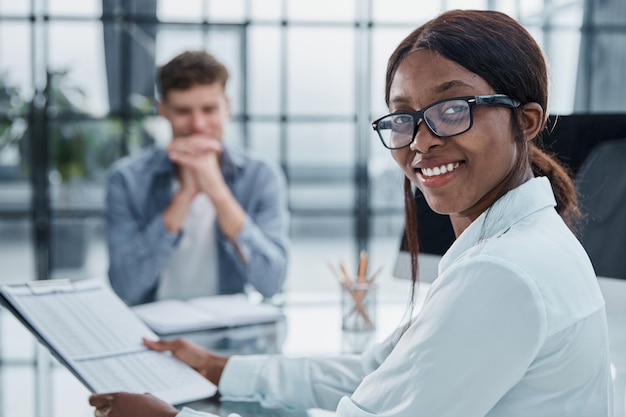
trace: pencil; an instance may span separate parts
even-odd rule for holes
[[[368,258],[367,257],[367,253],[365,250],[361,250],[359,255],[358,270],[357,274],[358,276],[358,283],[360,284],[364,284],[365,282]]]
[[[344,277],[343,286],[349,293],[355,303],[354,307],[363,318],[366,324],[371,325],[372,322],[369,316],[362,303],[362,299],[364,295],[363,290],[357,290],[351,287],[354,283],[350,276],[350,275],[344,262],[343,261],[339,263],[339,268]],[[331,270],[335,270],[332,267]],[[358,279],[360,280],[360,276]]]
[[[340,273],[334,267],[330,261],[328,261],[328,267],[330,270],[333,276],[337,279],[340,284],[344,284],[344,281],[343,281]]]
[[[350,277],[350,275],[344,262],[342,260],[339,265],[341,271],[344,276],[345,282],[348,285],[352,285],[352,280]]]
[[[373,284],[375,280],[382,271],[383,267],[381,266],[367,279],[367,283],[369,284]]]

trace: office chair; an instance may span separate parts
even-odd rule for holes
[[[575,184],[584,217],[579,235],[582,243],[590,257],[598,276],[626,279],[626,139],[620,139],[603,142],[597,145],[583,163],[575,179]]]

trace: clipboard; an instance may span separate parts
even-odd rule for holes
[[[123,391],[138,393],[147,392],[171,404],[176,405],[207,398],[216,394],[217,387],[194,370],[168,353],[151,351],[141,343],[141,337],[157,340],[157,335],[145,325],[113,291],[98,280],[85,280],[72,283],[68,280],[32,281],[21,285],[8,285],[0,288],[0,304],[15,316],[51,353],[64,366],[91,392],[97,393]]]

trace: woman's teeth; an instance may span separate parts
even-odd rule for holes
[[[438,176],[452,171],[460,166],[459,162],[454,163],[450,163],[442,165],[438,167],[430,168],[421,168],[421,172],[423,176],[430,177]]]

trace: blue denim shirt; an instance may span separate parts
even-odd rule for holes
[[[174,176],[174,167],[164,149],[156,146],[147,149],[137,156],[126,157],[116,162],[108,174],[106,200],[106,233],[109,256],[109,278],[113,289],[127,304],[132,305],[154,301],[159,282],[159,277],[180,237],[180,233],[174,234],[167,231],[161,214],[173,198],[172,183]],[[244,224],[234,243],[226,238],[218,226],[217,231],[219,290],[223,294],[242,292],[247,282],[268,298],[281,290],[287,272],[289,215],[287,207],[286,183],[282,170],[268,162],[255,159],[238,149],[224,146],[221,169],[226,182],[234,196],[246,213]]]

